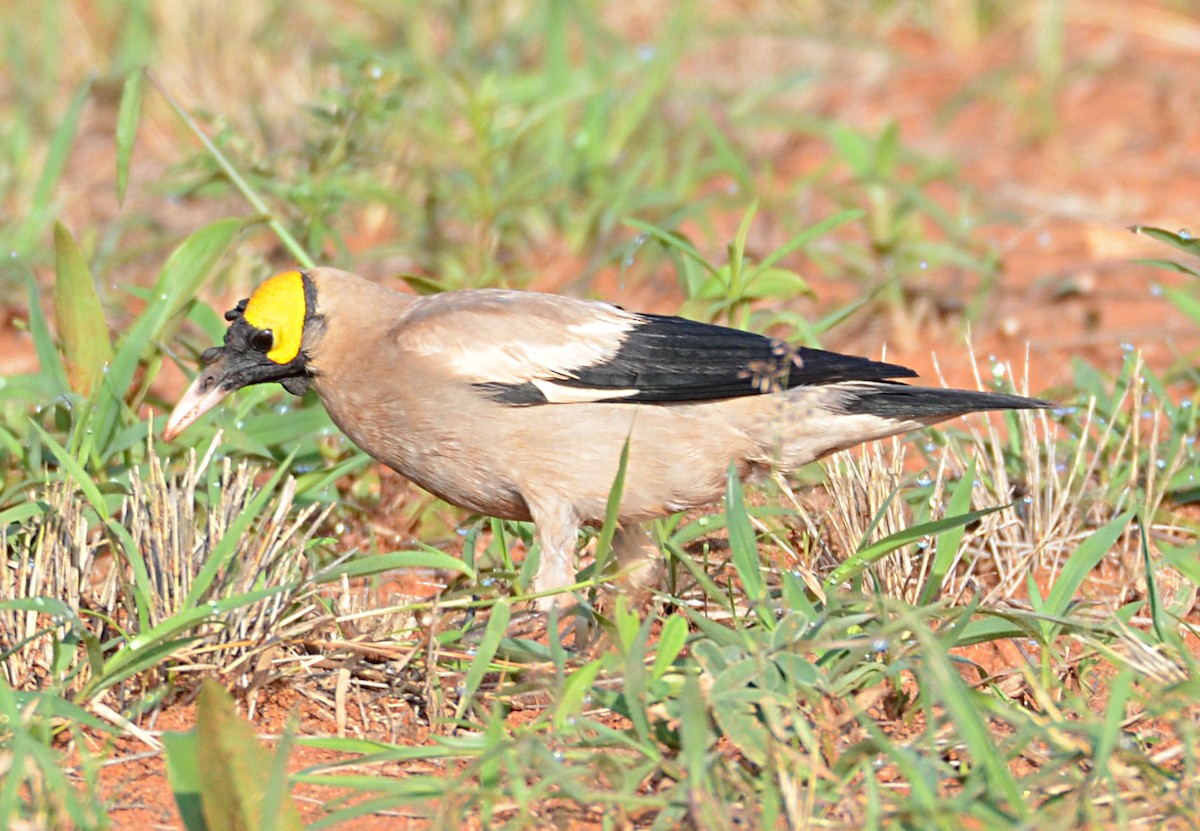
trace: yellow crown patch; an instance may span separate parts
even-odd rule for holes
[[[267,354],[268,358],[278,364],[286,364],[296,358],[300,351],[307,312],[303,277],[299,271],[290,271],[277,274],[262,283],[249,298],[244,313],[245,320],[256,328],[271,331],[273,335],[273,345]]]

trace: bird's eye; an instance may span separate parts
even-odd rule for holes
[[[264,353],[268,352],[273,348],[274,342],[274,336],[272,330],[268,329],[262,329],[253,333],[250,340],[251,346],[256,350]]]

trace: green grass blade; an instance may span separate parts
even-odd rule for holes
[[[42,375],[51,378],[57,395],[65,393],[70,390],[66,369],[52,336],[40,302],[40,294],[34,274],[30,270],[26,276],[28,292],[29,328]]]
[[[690,672],[685,678],[680,701],[680,726],[681,760],[687,775],[687,780],[693,788],[702,788],[707,778],[708,764],[708,750],[713,740],[713,729],[705,704],[698,677]]]
[[[618,527],[618,519],[628,465],[630,446],[629,437],[627,436],[622,448],[617,472],[607,499],[604,523],[597,538],[593,573],[598,582],[601,577],[611,551],[612,541]]]
[[[1064,616],[1076,592],[1086,578],[1100,562],[1120,537],[1135,514],[1134,509],[1125,512],[1098,529],[1080,544],[1068,558],[1046,596],[1045,613],[1054,616]]]
[[[108,521],[111,517],[105,500],[92,477],[85,470],[81,463],[76,459],[56,440],[39,425],[31,419],[30,424],[62,468],[81,490],[90,505],[104,521]]]
[[[1163,605],[1155,576],[1155,565],[1151,558],[1148,537],[1148,530],[1139,515],[1138,524],[1140,550],[1143,562],[1146,586],[1146,598],[1154,631],[1160,643],[1168,643],[1185,648],[1182,644],[1178,643],[1169,625],[1166,610]]]
[[[110,396],[106,403],[98,407],[96,433],[98,446],[105,447],[111,438],[123,408],[123,401],[134,380],[138,365],[164,331],[168,323],[196,294],[244,224],[241,219],[224,219],[203,227],[192,234],[171,254],[159,275],[149,302],[122,340],[113,359],[104,384]]]
[[[461,559],[437,550],[403,551],[359,557],[320,571],[314,576],[314,582],[321,584],[338,581],[344,578],[357,578],[400,569],[432,569],[457,572],[474,581],[476,575]]]
[[[992,513],[1009,508],[1006,504],[916,525],[893,534],[877,542],[862,548],[837,567],[824,582],[824,589],[831,591],[840,584],[855,577],[872,564],[888,554],[905,545],[913,543],[927,536],[936,535],[956,527],[964,526]]]
[[[866,213],[858,209],[847,209],[804,229],[774,251],[754,267],[754,274],[771,269],[777,262],[797,249],[805,246],[822,236],[843,225],[861,218]]]
[[[1200,299],[1190,292],[1171,287],[1163,287],[1162,292],[1178,310],[1188,317],[1195,325],[1200,326]]]
[[[936,599],[946,575],[956,556],[965,531],[965,525],[956,525],[937,536],[935,553],[926,582],[922,589],[917,606],[925,606]],[[946,515],[951,517],[965,514],[969,509],[971,502],[971,494],[977,473],[977,458],[972,457],[967,470],[954,489],[946,509]]]
[[[63,175],[77,133],[82,111],[90,94],[93,80],[90,76],[78,86],[50,141],[49,151],[34,193],[28,216],[23,224],[17,237],[16,250],[23,255],[28,254],[38,242],[42,230],[51,218],[53,195]]]
[[[490,666],[503,639],[511,616],[511,608],[507,599],[502,599],[494,605],[483,637],[462,682],[462,690],[455,711],[455,719],[462,719],[473,699],[478,688]]]
[[[144,70],[140,68],[130,73],[124,84],[118,113],[115,138],[116,144],[116,168],[118,203],[123,204],[126,191],[134,144],[140,117],[144,76]]]
[[[1093,752],[1092,761],[1095,766],[1093,776],[1098,781],[1103,781],[1110,773],[1110,760],[1125,734],[1123,722],[1127,714],[1126,706],[1132,696],[1135,672],[1132,668],[1127,667],[1120,671],[1112,681],[1109,687],[1104,719]]]
[[[1133,233],[1148,236],[1157,241],[1194,256],[1200,257],[1200,239],[1187,234],[1180,234],[1156,227],[1139,225],[1130,228]]]
[[[755,534],[745,507],[742,487],[735,468],[731,465],[726,476],[726,512],[731,558],[751,607],[765,626],[774,628],[775,618],[769,605],[767,588],[762,573],[762,567]]]
[[[176,113],[185,123],[217,163],[227,178],[259,214],[266,219],[268,225],[299,264],[306,268],[312,268],[316,264],[313,259],[276,217],[256,191],[240,174],[230,161],[208,137],[192,117],[152,75],[147,74],[149,81],[160,93]]]
[[[989,783],[988,792],[1002,797],[1008,810],[1017,811],[1023,816],[1028,812],[1020,790],[998,748],[984,717],[985,708],[973,699],[979,696],[968,688],[950,661],[944,645],[921,623],[913,627],[922,645],[923,660],[921,673],[926,679],[923,686],[935,700],[942,704],[976,765],[982,768]]]

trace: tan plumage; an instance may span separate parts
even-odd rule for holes
[[[638,315],[607,304],[537,293],[495,290],[453,292],[420,298],[387,289],[345,272],[323,268],[277,275],[231,313],[224,347],[204,353],[206,366],[171,415],[165,433],[170,439],[231,391],[251,383],[277,381],[296,394],[312,384],[337,426],[370,455],[448,502],[488,515],[535,521],[542,552],[534,589],[548,592],[574,583],[573,555],[579,526],[601,521],[626,439],[631,447],[615,548],[620,561],[633,566],[651,553],[638,521],[718,501],[730,463],[744,476],[793,468],[842,448],[906,431],[974,410],[1047,406],[1044,402],[1007,395],[909,387],[889,379],[913,374],[901,367],[813,350],[795,350],[769,338],[672,318]]]

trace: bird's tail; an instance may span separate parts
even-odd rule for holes
[[[841,402],[845,413],[877,416],[881,418],[920,422],[931,424],[960,415],[980,411],[1016,409],[1045,409],[1054,406],[1048,401],[1008,394],[951,389],[915,387],[895,382],[872,382],[843,388],[844,397]]]

